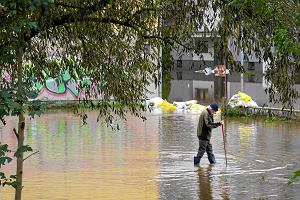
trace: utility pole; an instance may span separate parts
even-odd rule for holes
[[[162,97],[162,46],[160,46],[159,53],[158,68],[158,97]]]
[[[240,57],[241,65],[243,68],[244,60],[244,54],[242,46],[243,35],[242,24],[241,26],[241,30],[242,34],[240,44],[241,48],[240,46],[241,50],[240,51]],[[240,87],[242,93],[243,91],[244,93],[244,75],[241,71],[240,77],[241,89]]]
[[[240,89],[242,93],[244,90],[244,75],[241,71],[240,78],[241,88]],[[243,66],[244,60],[244,54],[242,49],[240,53],[240,59],[242,67]]]
[[[158,67],[158,83],[157,85],[158,89],[158,97],[162,97],[162,45],[160,45],[159,50]],[[160,37],[162,37],[162,15],[160,14],[158,21],[158,32]]]

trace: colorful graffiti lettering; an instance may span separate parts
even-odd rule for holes
[[[66,94],[69,90],[74,97],[74,98],[78,98],[79,97],[80,89],[73,79],[71,79],[71,77],[68,71],[64,71],[61,75],[56,78],[49,77],[44,83],[36,83],[36,88],[38,89],[39,93],[42,92],[43,89],[47,89],[46,90],[54,95],[61,95]]]
[[[57,98],[65,100],[75,100],[80,98],[83,97],[84,91],[85,93],[86,86],[91,86],[93,92],[92,93],[91,97],[95,98],[97,96],[95,91],[96,91],[95,83],[94,85],[89,79],[90,78],[86,78],[83,80],[79,81],[80,85],[83,87],[79,87],[79,86],[74,79],[72,79],[70,75],[68,70],[62,72],[59,76],[55,78],[49,77],[43,82],[45,83],[36,83],[35,86],[39,94],[37,99],[57,99]]]
[[[83,95],[87,86],[91,86],[92,90],[90,97],[95,98],[97,97],[95,84],[91,82],[89,78],[85,78],[84,80],[79,81],[80,85],[83,87],[79,87],[79,86],[74,79],[72,79],[70,75],[68,70],[64,70],[58,77],[52,78],[54,77],[48,77],[46,73],[42,73],[46,76],[45,81],[41,82],[36,81],[33,86],[33,90],[34,90],[38,93],[38,97],[35,99],[44,100],[76,100],[83,97]],[[4,81],[10,82],[12,78],[9,74],[5,73],[3,77]]]

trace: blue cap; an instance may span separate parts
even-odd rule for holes
[[[217,112],[219,107],[217,103],[212,103],[210,106],[212,109],[213,110],[216,112]]]

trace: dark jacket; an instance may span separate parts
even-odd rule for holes
[[[202,112],[201,113],[199,119],[197,131],[197,135],[199,139],[204,140],[210,141],[211,135],[212,128],[216,128],[222,124],[219,122],[214,123],[213,116],[209,110],[207,109]]]

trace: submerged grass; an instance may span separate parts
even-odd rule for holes
[[[251,118],[260,119],[265,122],[267,123],[282,122],[291,123],[295,122],[299,123],[300,119],[296,116],[295,118],[291,118],[284,116],[277,116],[271,113],[270,113],[267,115],[262,114],[258,113],[252,113],[249,109],[242,107],[232,108],[229,106],[227,106],[224,113],[224,116],[235,118],[241,118],[239,117],[246,118]]]

